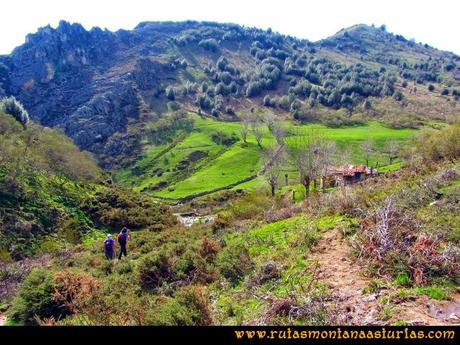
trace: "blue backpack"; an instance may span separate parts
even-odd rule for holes
[[[105,240],[104,243],[106,252],[107,251],[111,251],[113,249],[113,245],[114,241],[112,240]]]

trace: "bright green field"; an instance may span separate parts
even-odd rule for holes
[[[138,190],[155,185],[163,181],[167,183],[167,187],[149,192],[153,195],[176,198],[225,186],[257,173],[262,164],[262,154],[263,150],[258,147],[253,136],[249,133],[248,140],[248,145],[243,146],[241,140],[228,147],[216,144],[211,137],[214,132],[218,132],[240,136],[240,123],[234,122],[223,122],[192,115],[195,121],[193,130],[189,133],[176,145],[146,146],[143,154],[132,167],[118,171],[115,175],[115,179]],[[368,138],[374,139],[376,150],[370,159],[370,164],[374,165],[378,162],[383,171],[388,163],[388,156],[382,152],[386,140],[393,139],[401,143],[407,140],[416,131],[412,129],[391,129],[377,121],[370,121],[363,125],[337,128],[330,128],[322,125],[312,124],[296,125],[290,122],[286,122],[288,133],[287,143],[295,137],[312,130],[319,131],[325,136],[335,141],[339,150],[338,161],[345,161],[356,164],[366,164],[361,147],[362,142]],[[176,169],[179,162],[186,159],[188,155],[197,150],[206,152],[207,156],[185,169]],[[257,188],[266,184],[262,177],[242,184],[237,188]],[[275,140],[265,127],[265,135],[262,143],[262,147],[275,146]],[[289,175],[289,184],[296,185],[298,177],[292,166],[287,165],[286,170]],[[160,175],[156,174],[159,168],[164,172]],[[284,173],[282,178],[284,186]]]

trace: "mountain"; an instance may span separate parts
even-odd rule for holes
[[[413,42],[379,28],[357,25],[319,42],[310,42],[268,31],[234,25],[192,22],[141,23],[132,31],[85,30],[81,25],[61,22],[57,28],[46,27],[27,37],[27,43],[0,59],[0,96],[15,95],[30,112],[11,96],[0,101],[0,324],[17,325],[412,325],[454,325],[459,321],[460,213],[460,130],[459,117],[458,56]],[[131,229],[126,257],[112,260],[105,256],[103,242],[109,233],[115,236],[125,226]]]
[[[401,36],[388,33],[382,28],[356,25],[318,42],[311,42],[273,32],[230,24],[203,22],[143,22],[132,30],[107,31],[96,28],[85,30],[81,25],[61,21],[56,29],[47,26],[27,36],[26,43],[14,50],[10,55],[0,57],[0,94],[13,95],[23,102],[34,120],[46,126],[60,127],[80,148],[94,153],[103,167],[112,168],[125,164],[141,153],[144,128],[170,111],[180,109],[223,120],[238,120],[238,115],[255,107],[269,107],[279,115],[304,121],[325,121],[324,112],[347,118],[365,112],[363,116],[386,118],[388,109],[416,117],[441,118],[458,115],[457,101],[459,94],[459,56],[408,40]],[[362,104],[367,98],[370,102],[373,112],[364,111]],[[435,91],[421,93],[432,83]],[[415,89],[424,96],[422,100],[415,95]]]

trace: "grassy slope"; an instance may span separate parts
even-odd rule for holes
[[[149,167],[146,173],[136,177],[129,168],[119,171],[116,175],[116,179],[125,184],[133,186],[135,190],[141,190],[146,187],[154,185],[162,181],[168,182],[168,186],[162,190],[151,192],[156,195],[177,198],[227,185],[254,174],[258,171],[262,163],[261,155],[262,151],[256,144],[254,137],[250,134],[248,140],[248,145],[244,147],[238,142],[227,148],[212,141],[211,136],[215,131],[239,135],[240,129],[239,123],[217,121],[194,116],[195,122],[194,130],[186,136],[184,140],[162,156],[157,157],[159,152],[168,145],[163,145],[159,148],[150,145],[144,149],[144,154],[134,166],[143,168]],[[366,163],[360,146],[363,140],[371,137],[375,142],[377,150],[371,157],[370,162],[375,165],[377,161],[381,166],[387,164],[388,157],[382,152],[385,141],[391,138],[402,142],[410,137],[414,133],[413,129],[391,129],[376,121],[370,121],[363,125],[337,128],[329,128],[323,125],[313,124],[296,125],[289,122],[285,123],[291,134],[287,142],[294,136],[303,134],[310,130],[317,130],[336,142],[339,149],[348,151],[350,157],[346,160],[356,164]],[[187,174],[182,171],[174,171],[177,164],[193,152],[198,150],[206,151],[209,156],[196,163],[192,170]],[[262,177],[241,185],[246,188],[253,188],[264,184]],[[262,146],[266,147],[275,145],[275,139],[266,131]],[[286,166],[286,170],[290,176],[290,183],[296,183],[297,177],[293,167]],[[162,176],[157,176],[150,172],[160,168],[164,171]]]
[[[174,246],[180,249],[175,260],[185,255],[183,249],[187,248],[195,253],[200,252],[194,245],[201,244],[203,237],[219,240],[232,247],[246,246],[254,266],[234,285],[221,276],[208,283],[201,283],[209,297],[211,315],[214,324],[231,325],[246,323],[253,324],[263,318],[274,324],[293,324],[289,317],[281,313],[267,317],[267,313],[277,301],[294,300],[300,304],[307,303],[317,296],[325,298],[332,295],[326,281],[315,279],[316,267],[307,263],[315,257],[312,251],[319,239],[332,231],[340,230],[352,234],[362,220],[348,216],[338,211],[318,215],[307,210],[289,218],[269,223],[256,218],[259,211],[251,212],[254,218],[243,226],[227,228],[217,232],[213,231],[211,226],[194,226],[186,230],[182,228],[171,229],[160,232],[140,231],[133,235],[129,248],[130,252],[129,259],[111,265],[104,260],[99,241],[85,244],[85,249],[79,255],[63,260],[55,260],[52,270],[63,270],[72,267],[73,272],[86,272],[98,280],[104,290],[103,298],[112,303],[115,299],[114,310],[110,312],[110,323],[115,324],[125,323],[132,324],[157,322],[163,319],[151,318],[150,314],[158,315],[158,305],[162,305],[173,287],[166,288],[156,293],[143,291],[139,287],[139,279],[137,272],[145,257],[151,253],[169,253]],[[408,322],[413,319],[399,315],[408,309],[397,305],[398,301],[410,302],[417,296],[423,294],[435,299],[447,299],[450,290],[443,285],[435,288],[431,286],[407,288],[391,280],[378,283],[388,285],[389,292],[400,297],[388,303],[383,299],[375,303],[391,307],[391,314],[385,320],[390,324],[397,320]],[[391,177],[382,177],[379,185],[354,186],[352,193],[361,194],[365,192],[371,203],[381,201],[387,196],[413,184],[417,180],[423,180],[426,176],[406,175],[396,180]],[[425,228],[429,233],[431,228],[438,229],[440,224],[451,233],[458,223],[456,214],[446,218],[431,218],[436,215],[429,199],[417,210],[430,213],[424,217]],[[266,263],[275,263],[278,268],[277,278],[255,282]],[[247,212],[248,202],[251,206],[261,203],[257,198],[265,198],[259,194],[253,199],[246,200],[246,204],[236,200],[229,212]],[[458,191],[459,181],[458,177],[443,185],[444,198]],[[301,318],[293,322],[301,324],[322,324],[326,323],[317,312],[315,318]],[[458,232],[455,237],[448,240],[458,244]],[[177,310],[170,308],[169,313],[176,316]],[[136,312],[147,317],[135,319]],[[79,318],[70,324],[80,324]],[[120,298],[119,291],[126,291]],[[132,312],[125,314],[128,307]]]

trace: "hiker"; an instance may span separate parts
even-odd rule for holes
[[[106,257],[108,260],[112,260],[114,258],[115,254],[115,242],[111,234],[109,234],[108,233],[107,238],[103,243],[104,243],[104,250]]]
[[[120,245],[120,253],[118,258],[120,261],[123,254],[126,256],[127,256],[126,246],[129,236],[128,229],[125,227],[123,227],[123,228],[118,236],[118,242]]]

